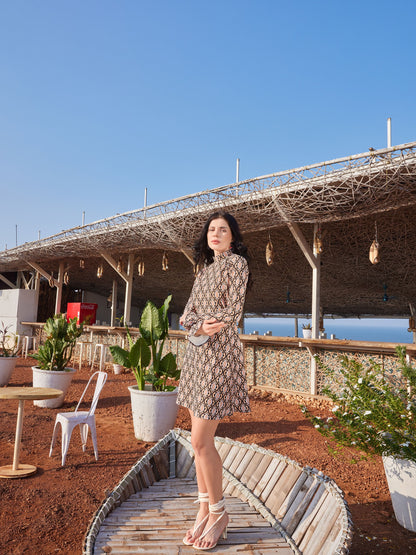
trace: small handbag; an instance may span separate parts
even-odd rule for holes
[[[207,335],[198,335],[200,336],[192,335],[188,335],[188,339],[192,344],[196,346],[200,346],[207,342],[209,338],[209,336]]]

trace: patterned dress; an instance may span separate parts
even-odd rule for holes
[[[201,270],[196,277],[192,291],[182,317],[184,326],[192,336],[201,326],[204,320],[214,318],[227,324],[217,333],[208,339],[203,345],[197,346],[188,341],[182,369],[177,403],[190,409],[194,415],[200,418],[212,420],[220,419],[235,412],[250,412],[242,346],[238,334],[237,326],[242,314],[248,277],[248,267],[246,259],[229,251],[214,256],[214,262]]]

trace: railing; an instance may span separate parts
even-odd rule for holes
[[[401,378],[398,360],[395,350],[399,344],[393,343],[342,340],[306,339],[301,338],[248,335],[240,335],[243,345],[245,366],[249,385],[270,390],[283,391],[303,395],[321,395],[325,382],[325,376],[316,364],[315,355],[319,355],[323,363],[333,368],[340,367],[339,355],[346,354],[364,363],[368,362],[370,358],[379,363],[384,372],[394,381],[399,382]],[[102,326],[86,326],[82,339],[89,340],[93,343],[118,344],[125,335],[125,329]],[[182,364],[187,342],[185,331],[171,330],[164,348],[176,354],[179,368]],[[416,358],[416,344],[404,343],[409,359]],[[43,323],[21,323],[32,326],[40,340],[42,340]],[[138,334],[139,330],[132,327],[131,334]]]

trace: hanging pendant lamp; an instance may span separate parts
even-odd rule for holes
[[[322,254],[323,250],[323,238],[320,225],[314,235],[314,253],[315,255],[320,254]]]
[[[377,224],[375,221],[375,238],[372,243],[370,247],[369,255],[369,259],[370,261],[373,265],[379,263],[380,259],[379,252],[380,247],[378,241]]]
[[[167,271],[168,269],[168,258],[165,252],[163,253],[162,262],[162,269],[163,271]]]
[[[142,258],[140,258],[138,264],[138,272],[139,276],[143,276],[145,269],[144,262]]]
[[[274,250],[272,242],[271,243],[270,232],[269,234],[269,240],[266,246],[266,262],[268,266],[271,266],[273,263],[274,254]]]

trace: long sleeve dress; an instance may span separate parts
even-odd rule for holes
[[[242,347],[237,328],[243,309],[249,272],[247,262],[243,257],[227,251],[216,256],[213,263],[203,268],[196,276],[192,291],[182,317],[184,327],[193,336],[205,319],[214,318],[227,324],[220,331],[211,337],[203,345],[197,346],[188,341],[181,374],[177,403],[191,410],[194,415],[200,418],[212,420],[220,419],[235,412],[250,412]]]

